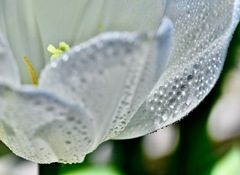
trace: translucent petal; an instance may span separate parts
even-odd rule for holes
[[[21,83],[20,82],[20,79],[17,66],[12,53],[5,39],[0,32],[0,79],[1,79],[10,83],[17,84]]]
[[[96,141],[96,145],[98,145],[106,131],[106,127],[111,123],[114,114],[126,103],[129,108],[129,102],[132,98],[131,92],[135,89],[132,89],[131,84],[136,82],[138,77],[139,71],[142,67],[144,56],[140,57],[141,54],[146,56],[146,48],[139,43],[140,41],[139,36],[132,34],[109,33],[100,36],[88,42],[75,47],[61,58],[58,62],[54,62],[42,72],[39,83],[39,87],[53,93],[69,102],[82,105],[87,110],[95,117],[94,120],[96,122],[98,138]],[[127,107],[125,107],[121,113],[127,114]],[[128,95],[129,95],[129,99],[124,99]]]
[[[149,48],[159,47],[158,43],[150,42],[147,35],[141,35],[126,33],[106,33],[95,38],[74,48],[68,53],[64,55],[58,62],[53,62],[52,67],[48,66],[42,73],[40,78],[39,87],[57,95],[64,99],[73,103],[80,104],[93,115],[96,122],[97,128],[98,139],[96,139],[96,146],[102,141],[108,139],[117,134],[124,128],[132,115],[132,111],[136,110],[140,104],[146,97],[154,84],[158,79],[165,66],[158,66],[167,61],[158,59],[167,57],[154,57],[151,55],[159,55],[158,51],[149,55]],[[166,35],[171,35],[165,26],[166,31],[161,33],[162,39],[166,45],[171,45]],[[164,51],[168,50],[166,46]]]
[[[142,69],[139,75],[138,81],[136,84],[130,83],[134,88],[133,97],[129,103],[130,107],[127,114],[121,113],[118,114],[120,119],[114,120],[112,122],[107,130],[108,131],[103,140],[107,140],[112,138],[119,134],[123,130],[137,110],[147,97],[158,80],[165,69],[166,65],[168,61],[170,51],[172,43],[172,23],[166,18],[164,18],[162,23],[155,37],[151,43],[148,44],[150,48]],[[121,98],[128,98],[129,94],[126,94],[126,97]],[[136,65],[131,64],[132,67]],[[118,109],[121,111],[121,108]]]
[[[95,1],[83,0],[71,0],[71,2],[63,0],[44,0],[42,1],[33,1],[38,24],[39,24],[39,29],[41,33],[44,48],[47,48],[48,44],[58,45],[59,42],[63,41],[67,43],[71,46],[73,46],[105,31],[146,31],[153,30],[155,31],[160,23],[163,12],[164,6],[163,0],[150,0],[146,1],[132,0],[123,0],[119,1],[113,0],[99,0]],[[46,61],[49,61],[50,55],[46,55]]]
[[[32,5],[32,1],[26,0],[0,0],[0,30],[8,42],[11,49],[14,57],[19,67],[19,71],[21,79],[23,83],[31,83],[31,78],[29,74],[25,64],[22,60],[23,56],[27,56],[30,60],[37,72],[39,73],[42,68],[43,68],[45,64],[44,55],[45,49],[42,48],[42,43],[37,21],[36,22],[34,11]]]
[[[239,20],[240,0],[218,0],[206,1],[184,0],[173,0],[167,2],[166,11],[165,15],[172,21],[174,29],[173,46],[166,69],[147,99],[142,105],[121,134],[116,138],[123,139],[137,137],[150,133],[158,129],[171,124],[179,120],[190,112],[195,107],[199,104],[212,88],[218,78],[222,68],[230,39],[235,28]]]
[[[32,161],[40,163],[49,163],[54,162],[69,163],[82,162],[85,156],[91,149],[94,138],[94,128],[91,116],[78,106],[69,104],[64,102],[52,95],[45,92],[34,89],[30,87],[24,87],[19,90],[11,87],[0,82],[0,138],[13,152],[19,156]]]

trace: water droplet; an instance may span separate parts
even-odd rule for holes
[[[169,115],[169,111],[166,109],[165,108],[162,112],[162,119],[165,123],[167,121],[170,116]]]
[[[62,61],[66,61],[64,62],[68,61],[69,57],[68,55],[63,55],[62,59],[64,60]]]
[[[193,75],[188,75],[187,78],[188,81],[191,81],[193,79]]]
[[[182,90],[180,91],[185,91],[189,88],[188,87],[186,84],[182,84],[184,85],[181,85],[180,89]]]

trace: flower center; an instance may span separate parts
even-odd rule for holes
[[[51,57],[50,59],[51,61],[55,61],[58,58],[65,52],[69,50],[70,50],[70,49],[69,45],[64,42],[60,42],[58,48],[55,48],[51,43],[48,47],[47,50],[51,53]],[[24,55],[23,59],[27,67],[29,74],[30,75],[32,80],[32,84],[35,86],[38,86],[38,76],[34,68],[29,59],[25,56]]]
[[[56,59],[60,56],[65,52],[69,50],[70,50],[70,49],[69,45],[64,42],[60,42],[59,44],[59,48],[55,48],[54,46],[50,44],[47,49],[52,55],[50,59],[51,59],[51,61],[55,60]]]

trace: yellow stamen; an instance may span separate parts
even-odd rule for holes
[[[59,49],[63,51],[64,52],[71,50],[70,49],[69,45],[64,42],[60,42],[59,45]]]
[[[32,79],[32,81],[33,85],[37,86],[38,84],[38,77],[36,72],[33,66],[29,60],[25,55],[23,58],[23,59],[27,67],[29,73]]]
[[[55,60],[60,57],[63,53],[69,50],[70,50],[70,49],[69,45],[64,42],[60,42],[59,45],[59,46],[60,47],[56,48],[51,44],[49,45],[47,49],[51,54],[51,61]]]

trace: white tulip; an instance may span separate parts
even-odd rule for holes
[[[178,121],[187,114],[202,101],[214,85],[220,74],[228,46],[240,16],[240,0],[205,0],[201,1],[189,0],[150,0],[146,1],[136,0],[125,0],[121,1],[111,0],[104,1],[74,0],[70,1],[50,0],[46,1],[22,0],[0,0],[0,45],[0,138],[15,154],[26,159],[40,163],[49,163],[54,162],[69,163],[82,162],[87,154],[93,151],[101,142],[111,139],[126,139],[142,136]],[[57,60],[49,64],[49,56],[45,50],[49,44],[55,45],[62,40],[72,46],[70,51],[65,53]],[[30,85],[30,78],[22,59],[24,55],[28,57],[35,68],[40,75],[38,88]]]

